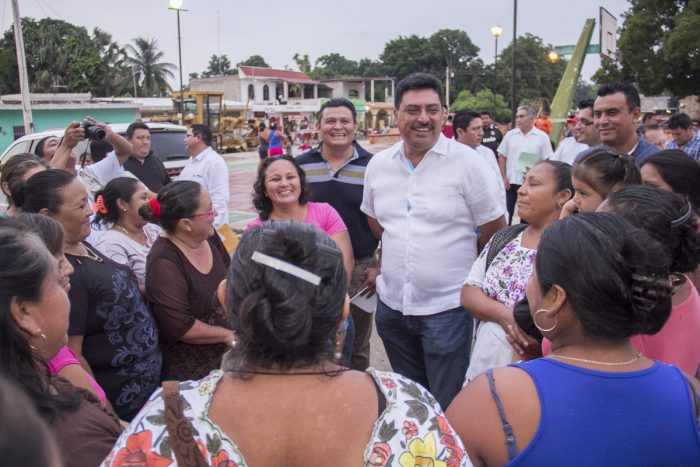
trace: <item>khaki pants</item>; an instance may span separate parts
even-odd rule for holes
[[[351,303],[350,310],[355,326],[355,335],[352,356],[351,367],[356,370],[363,371],[369,366],[370,360],[370,339],[372,331],[374,314],[365,312]],[[358,292],[358,288],[365,278],[364,273],[367,268],[375,266],[377,262],[376,257],[356,261],[351,280],[349,290],[350,298]]]

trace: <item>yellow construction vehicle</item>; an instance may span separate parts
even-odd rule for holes
[[[150,120],[156,122],[164,122],[179,123],[178,115],[180,112],[181,104],[184,108],[183,117],[183,124],[188,127],[194,124],[205,124],[211,129],[214,143],[219,152],[234,152],[251,150],[258,146],[257,127],[247,123],[249,103],[240,117],[222,117],[225,113],[225,107],[222,102],[224,93],[217,91],[187,91],[182,94],[182,104],[181,102],[181,92],[172,92],[173,112],[163,115],[151,116]]]

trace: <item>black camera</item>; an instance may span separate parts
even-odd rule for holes
[[[86,138],[92,141],[98,141],[104,139],[106,135],[106,133],[104,129],[94,124],[94,122],[86,119],[81,122],[80,127],[84,129]]]

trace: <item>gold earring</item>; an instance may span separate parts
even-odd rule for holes
[[[346,330],[344,329],[336,333],[334,343],[334,358],[338,363],[342,363],[343,355],[343,351],[344,343],[346,335]]]

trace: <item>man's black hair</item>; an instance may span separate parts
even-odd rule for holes
[[[636,88],[632,84],[621,82],[614,82],[601,85],[597,91],[597,96],[602,97],[618,93],[622,93],[625,95],[627,104],[630,111],[641,106],[640,96]]]

